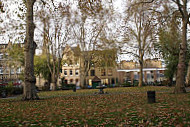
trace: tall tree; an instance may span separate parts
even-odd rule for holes
[[[25,48],[25,68],[24,79],[25,79],[23,95],[23,100],[30,100],[39,99],[39,98],[36,92],[36,86],[35,88],[36,79],[34,75],[34,58],[35,50],[37,46],[35,42],[34,41],[34,33],[35,25],[33,21],[33,7],[36,0],[26,0],[26,6],[27,10],[26,17],[26,31]]]
[[[76,14],[74,22],[73,21],[74,27],[74,35],[78,44],[79,44],[80,48],[80,58],[79,62],[80,68],[80,86],[82,87],[86,87],[86,77],[91,67],[93,58],[95,54],[94,51],[99,48],[98,46],[100,42],[101,35],[102,35],[106,26],[110,20],[110,15],[108,10],[101,1],[97,0],[93,1],[83,0],[79,0],[78,5],[79,5],[79,9],[77,13],[74,14]],[[107,32],[109,32],[108,29]]]
[[[70,33],[69,32],[70,26],[68,22],[68,18],[70,17],[69,12],[70,6],[62,3],[58,3],[58,6],[54,6],[53,8],[49,7],[45,8],[44,6],[43,9],[44,10],[39,11],[37,16],[39,16],[39,18],[41,21],[44,27],[43,32],[43,54],[45,54],[47,58],[47,65],[49,70],[51,74],[51,88],[52,90],[56,90],[59,76],[59,72],[61,67],[62,49],[66,44],[68,41],[70,37]],[[48,11],[48,15],[47,13]]]
[[[190,1],[188,0],[173,0],[173,1],[178,7],[178,11],[180,12],[182,20],[182,41],[180,45],[179,59],[177,72],[176,85],[174,92],[177,93],[184,93],[186,92],[185,87],[185,75],[186,67],[185,63],[187,56],[186,58],[187,50],[187,27],[188,23],[190,26],[190,12],[188,12],[188,8],[187,7],[189,6],[187,6]]]
[[[132,55],[138,60],[140,67],[140,73],[139,82],[138,86],[141,87],[143,83],[143,69],[144,57],[149,55],[156,37],[155,34],[157,22],[156,15],[156,6],[152,4],[148,4],[144,3],[140,4],[136,4],[140,1],[136,0],[136,1],[129,2],[128,7],[129,5],[129,7],[126,12],[127,12],[126,25],[125,23],[126,33],[124,36],[125,45],[124,53],[126,53]]]
[[[174,16],[176,15],[173,15],[165,24],[159,31],[159,42],[157,43],[155,43],[155,47],[160,53],[164,60],[165,61],[167,70],[165,71],[165,75],[168,79],[169,81],[169,85],[172,85],[173,78],[176,73],[177,69],[178,60],[179,56],[179,45],[181,42],[181,33],[179,27],[179,19]]]
[[[178,11],[181,18],[182,30],[182,40],[180,44],[179,59],[177,70],[176,87],[175,85],[174,93],[184,93],[186,92],[185,87],[185,78],[186,72],[185,74],[186,69],[185,60],[186,62],[187,52],[187,33],[188,23],[190,26],[190,14],[188,4],[189,6],[190,1],[188,0],[169,0],[171,7],[175,9],[174,12]],[[147,0],[140,3],[152,3],[160,0],[151,0],[149,1]],[[174,3],[175,4],[174,6],[170,3]],[[168,2],[167,0],[166,2]]]
[[[38,75],[39,81],[40,84],[41,78],[42,78],[47,81],[48,81],[48,89],[50,88],[51,76],[50,70],[48,68],[47,58],[46,54],[41,54],[43,55],[35,55],[34,58],[34,72],[37,77]]]

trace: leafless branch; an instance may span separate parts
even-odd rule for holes
[[[124,51],[120,54],[130,54],[137,58],[139,58],[141,57],[137,54],[133,52],[128,51]]]
[[[181,2],[178,0],[174,1],[176,0],[171,0],[176,3],[178,7],[178,9],[180,12],[183,18],[185,16],[183,11],[182,8],[183,5],[179,3]]]

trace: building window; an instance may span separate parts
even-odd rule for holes
[[[101,84],[108,85],[108,79],[101,79]]]
[[[3,59],[3,55],[1,53],[0,55],[0,59]]]
[[[67,70],[65,68],[64,73],[64,75],[67,75]]]
[[[70,84],[74,83],[73,82],[73,79],[70,79]]]
[[[108,76],[112,76],[112,69],[108,69]]]
[[[95,76],[95,70],[91,70],[90,73],[91,76]]]
[[[0,68],[0,73],[3,73],[3,68]]]
[[[137,72],[134,72],[134,79],[137,80],[139,79],[139,76]]]
[[[16,71],[16,73],[21,73],[21,68],[18,68]]]
[[[89,85],[92,86],[92,81],[93,80],[89,79]]]
[[[106,74],[106,73],[105,69],[101,69],[101,76],[105,76]]]
[[[73,75],[73,72],[71,68],[70,71],[70,75]]]
[[[14,74],[14,69],[11,69],[11,74]]]
[[[9,73],[9,69],[7,67],[5,70],[6,75],[7,74]]]
[[[75,70],[75,75],[79,75],[79,70]]]

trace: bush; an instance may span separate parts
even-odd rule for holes
[[[11,85],[9,85],[4,88],[6,88],[6,92],[8,96],[13,95],[14,91],[14,87]]]
[[[13,94],[16,95],[24,93],[23,92],[23,87],[14,87],[14,88]]]
[[[70,90],[76,88],[76,85],[74,84],[62,84],[62,90]]]
[[[6,90],[4,85],[0,85],[0,97],[4,97],[3,98],[7,96],[6,94]]]
[[[133,82],[133,86],[136,86],[134,87],[138,86],[139,82],[138,80],[134,80]]]
[[[126,81],[126,82],[121,85],[124,87],[131,87],[131,83]]]

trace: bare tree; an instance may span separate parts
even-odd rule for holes
[[[187,33],[188,23],[190,26],[190,14],[188,5],[190,2],[189,0],[168,0],[164,2],[168,2],[176,4],[174,5],[176,6],[172,5],[170,6],[175,9],[174,12],[178,12],[180,17],[181,17],[182,31],[182,41],[180,45],[179,59],[177,71],[176,85],[175,88],[174,93],[184,93],[186,92],[185,87],[185,78],[186,72],[185,74],[186,68],[186,62],[185,62],[187,55]],[[151,1],[146,0],[141,2],[142,3],[151,3],[159,1],[160,0],[149,0]]]
[[[77,13],[75,13],[75,20],[72,21],[75,21],[71,23],[73,24],[74,35],[79,46],[81,51],[80,52],[80,58],[79,62],[80,68],[80,86],[82,87],[86,87],[86,77],[92,65],[94,56],[95,54],[94,52],[97,48],[98,50],[98,44],[99,46],[101,36],[107,24],[106,24],[109,19],[110,14],[107,12],[109,12],[108,9],[104,8],[101,1],[96,1],[92,2],[87,0],[81,1],[81,0],[77,3],[79,4],[79,9]]]
[[[124,51],[123,52],[134,56],[139,61],[140,69],[140,73],[139,82],[138,86],[141,87],[143,83],[143,69],[144,57],[150,55],[150,50],[152,49],[153,43],[156,37],[155,36],[156,27],[157,23],[155,13],[153,10],[155,10],[155,7],[153,5],[149,4],[144,4],[146,3],[140,4],[136,4],[137,1],[129,3],[129,7],[127,10],[127,15],[125,28],[126,34],[124,34],[125,47]]]
[[[39,12],[40,18],[41,21],[44,27],[43,32],[43,53],[46,55],[47,59],[48,67],[50,71],[51,75],[51,85],[50,85],[52,90],[56,90],[57,86],[57,81],[59,77],[59,72],[61,67],[62,49],[66,44],[69,39],[69,27],[70,25],[68,24],[69,12],[69,6],[61,3],[59,3],[59,6],[52,9],[50,8],[45,8]],[[46,13],[49,12],[48,14]]]

